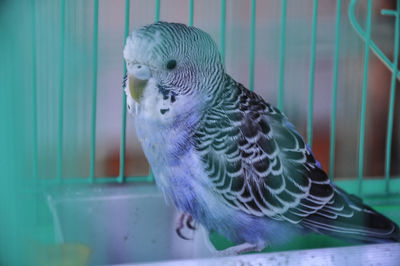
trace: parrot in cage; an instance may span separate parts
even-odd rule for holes
[[[332,183],[311,150],[294,126],[282,112],[236,81],[225,72],[221,56],[215,43],[207,33],[195,27],[177,23],[158,22],[138,28],[127,38],[123,53],[127,69],[124,88],[127,96],[127,108],[134,118],[138,137],[153,171],[157,185],[179,210],[189,215],[209,232],[217,232],[237,245],[226,250],[227,254],[237,254],[250,251],[259,251],[270,245],[284,243],[296,236],[313,232],[329,235],[359,243],[395,242],[400,240],[399,228],[395,223],[363,203],[361,199],[344,191]]]

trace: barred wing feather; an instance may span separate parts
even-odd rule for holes
[[[318,163],[301,137],[281,112],[263,101],[260,97],[246,89],[241,85],[231,80],[227,87],[222,101],[208,111],[203,118],[203,123],[196,133],[197,148],[202,157],[206,170],[216,192],[230,205],[252,215],[268,217],[279,220],[286,220],[296,224],[307,216],[319,210],[331,201],[334,192],[325,173],[318,167]],[[342,206],[331,205],[335,208],[341,208]]]
[[[195,135],[197,149],[201,156],[213,190],[228,204],[251,215],[285,221],[302,226],[316,232],[338,235],[351,239],[377,243],[383,239],[400,240],[399,228],[391,221],[346,193],[332,184],[309,148],[294,127],[280,111],[267,103],[259,96],[227,76],[226,89],[214,106],[206,112]]]

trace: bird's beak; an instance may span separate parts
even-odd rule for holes
[[[149,68],[145,65],[141,64],[134,64],[129,70],[128,79],[129,89],[130,93],[134,100],[135,100],[139,103],[142,97],[144,92],[144,91],[151,76],[151,72]]]
[[[129,88],[131,96],[132,96],[138,103],[143,95],[144,90],[147,84],[148,80],[143,80],[139,79],[132,75],[130,75],[128,76],[129,84]]]

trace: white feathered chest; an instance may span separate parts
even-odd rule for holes
[[[126,89],[128,110],[134,117],[137,135],[142,145],[143,150],[149,162],[155,177],[157,184],[166,196],[172,199],[179,208],[185,211],[189,211],[194,208],[195,199],[198,198],[199,190],[203,187],[200,183],[207,179],[201,175],[205,175],[200,158],[195,150],[191,135],[198,118],[193,110],[186,110],[189,106],[193,109],[193,105],[187,104],[176,99],[172,102],[170,98],[163,97],[156,89],[149,85],[139,105],[130,97],[129,90]]]

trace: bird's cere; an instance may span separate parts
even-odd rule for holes
[[[140,64],[132,64],[132,65],[130,68],[131,63],[128,63],[128,68],[130,73],[136,78],[142,80],[147,80],[151,77],[151,73],[150,69],[146,65]]]

